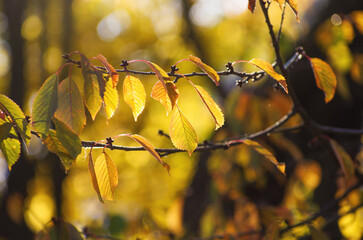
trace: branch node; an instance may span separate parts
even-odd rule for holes
[[[122,60],[121,64],[119,65],[124,68],[125,71],[127,71],[127,67],[129,64],[127,60]]]
[[[107,145],[112,151],[114,148],[113,143],[114,141],[111,137],[107,137],[109,138],[106,138],[107,143],[106,147]]]
[[[171,65],[171,70],[170,75],[175,75],[175,72],[179,70],[180,69],[175,66],[177,65],[173,65],[172,67]]]
[[[231,73],[235,72],[234,71],[234,68],[231,62],[229,62],[224,66],[226,67],[228,72]]]

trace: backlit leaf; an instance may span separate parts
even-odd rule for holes
[[[154,148],[148,140],[141,136],[136,134],[132,134],[134,135],[127,135],[137,142],[146,150],[157,160],[159,161],[168,172],[170,175],[170,166],[161,159],[160,155],[156,152]]]
[[[48,134],[50,125],[50,121],[56,110],[58,105],[58,76],[54,74],[47,79],[42,86],[38,92],[35,98],[32,109],[32,124],[35,131],[41,134],[43,139]]]
[[[256,0],[249,0],[248,3],[248,9],[253,13],[255,9]]]
[[[150,66],[152,70],[156,75],[158,78],[162,83],[166,82],[170,82],[171,80],[170,76],[159,66],[156,64],[149,61],[147,61],[148,65]]]
[[[13,126],[9,121],[0,119],[0,148],[6,160],[9,170],[11,170],[12,165],[17,161],[20,155],[21,148],[20,147],[20,142],[18,138],[17,134]]]
[[[119,76],[118,74],[111,64],[109,64],[107,60],[102,54],[98,54],[97,57],[101,62],[107,70],[110,77],[112,79],[113,87],[114,89],[117,85],[119,80]]]
[[[223,126],[224,122],[224,116],[220,108],[214,101],[208,93],[207,91],[206,91],[200,86],[192,84],[195,89],[207,107],[213,118],[216,124],[216,126],[215,130],[216,130],[222,126]]]
[[[216,71],[211,67],[204,63],[197,57],[190,55],[189,58],[189,60],[195,64],[197,66],[204,72],[215,82],[216,86],[218,87],[220,78]]]
[[[18,105],[9,98],[4,95],[0,94],[0,109],[2,113],[5,117],[8,113],[11,120],[11,123],[16,127],[16,131],[20,134],[21,138],[24,140],[26,145],[28,146],[30,139],[30,129],[27,121],[24,114]]]
[[[70,155],[75,159],[76,159],[79,154],[80,154],[82,150],[82,146],[81,141],[77,134],[76,134],[63,123],[56,118],[53,118],[52,120],[54,124],[56,129],[56,133],[57,137],[62,144],[67,150]]]
[[[273,78],[278,81],[280,85],[284,88],[285,92],[288,93],[288,90],[285,78],[280,74],[276,72],[275,71],[270,63],[267,62],[263,60],[254,58],[255,59],[250,60],[249,63],[259,68],[264,71],[268,74]]]
[[[100,202],[104,203],[100,192],[98,184],[95,170],[94,166],[94,162],[92,156],[92,149],[89,154],[87,156],[88,167],[91,179],[92,184],[97,194],[100,201]]]
[[[311,58],[310,60],[313,70],[317,86],[324,92],[325,96],[325,101],[326,103],[332,100],[335,94],[335,92],[337,84],[337,80],[335,75],[332,69],[329,64],[318,58]]]
[[[124,99],[127,104],[131,107],[135,121],[137,121],[138,116],[141,114],[145,106],[146,96],[145,90],[143,86],[143,85],[139,79],[133,76],[129,75],[128,74],[125,78],[123,85],[123,89]]]
[[[67,78],[62,81],[58,87],[58,106],[57,110],[54,115],[57,119],[61,121],[66,125],[74,132],[75,132],[78,136],[86,123],[86,118],[84,110],[84,107],[82,99],[81,94],[75,82],[71,78]]]
[[[296,16],[297,21],[300,22],[298,15],[298,10],[297,1],[295,0],[286,0],[286,1],[294,12]]]
[[[285,2],[285,0],[273,0],[275,1],[279,4],[280,8],[282,7]]]
[[[102,72],[92,65],[91,64],[89,60],[82,54],[80,52],[81,59],[80,63],[81,63],[82,72],[84,80],[84,86],[86,97],[86,101],[87,99],[87,94],[88,94],[92,95],[90,96],[91,98],[94,94],[96,98],[96,89],[95,89],[90,93],[86,93],[90,90],[86,90],[91,87],[90,85],[94,84],[93,88],[95,88],[96,84],[92,82],[97,79],[98,83],[97,89],[98,89],[100,97],[103,98],[105,90],[105,80],[104,80]],[[87,101],[86,103],[86,104],[88,108]],[[98,106],[97,103],[96,101],[96,106]]]
[[[94,167],[99,188],[101,196],[103,200],[108,200],[113,201],[114,199],[114,189],[118,184],[118,174],[117,169],[115,164],[111,159],[106,152],[103,152],[96,160],[94,163]]]
[[[113,116],[117,108],[119,99],[117,89],[112,87],[112,81],[109,80],[106,84],[106,88],[104,95],[103,102],[106,115],[106,118],[109,119]]]
[[[179,91],[176,86],[173,82],[166,82],[165,85],[167,92],[160,80],[156,82],[152,89],[151,93],[151,97],[158,101],[165,107],[168,116],[169,113],[173,108],[177,102],[179,95]]]
[[[187,119],[185,117],[177,105],[176,106],[173,111],[171,117],[169,129],[170,136],[173,144],[176,148],[188,151],[189,155],[191,155],[193,151],[194,151],[198,144],[198,137],[194,129]]]
[[[331,139],[329,139],[329,142],[331,146],[343,172],[347,180],[349,181],[354,177],[355,173],[354,163],[350,156],[345,150],[345,149],[338,144],[335,140]]]
[[[276,167],[278,170],[284,174],[285,174],[285,163],[281,163],[276,160],[276,159],[272,154],[272,153],[257,142],[247,139],[248,140],[243,140],[242,142],[247,145],[250,146],[256,151],[272,162]]]

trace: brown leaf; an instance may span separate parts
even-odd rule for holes
[[[255,9],[256,0],[249,0],[248,3],[248,9],[253,13]]]

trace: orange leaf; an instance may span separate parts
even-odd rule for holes
[[[170,176],[170,166],[162,160],[160,156],[156,151],[149,141],[143,137],[139,135],[135,134],[131,135],[127,134],[126,135],[130,137],[137,142],[146,150],[157,160],[161,163],[164,168],[168,171],[168,172]]]
[[[179,92],[176,86],[173,82],[166,82],[164,87],[161,81],[157,81],[159,82],[156,82],[152,89],[151,96],[153,98],[161,103],[165,108],[168,116],[169,113],[173,108],[177,102],[179,96]]]
[[[91,179],[92,184],[97,194],[100,201],[100,202],[104,203],[104,202],[101,195],[99,187],[97,180],[96,174],[94,166],[94,162],[92,156],[92,151],[89,151],[91,152],[87,155],[88,167]]]
[[[133,76],[127,75],[125,78],[123,85],[123,89],[124,97],[125,102],[131,107],[135,121],[136,122],[138,117],[142,112],[145,106],[146,96],[145,90],[143,86],[143,85],[139,79]]]
[[[224,116],[220,108],[214,101],[208,93],[208,92],[204,90],[201,86],[195,85],[191,82],[190,82],[201,98],[204,103],[207,107],[213,118],[215,120],[216,126],[215,130],[216,130],[222,126],[223,126],[224,122]]]
[[[278,81],[280,85],[284,88],[285,92],[288,93],[288,90],[285,78],[280,74],[276,73],[271,64],[263,60],[254,58],[247,63],[249,63],[261,69],[267,73],[273,78]]]
[[[101,62],[107,70],[112,80],[113,84],[113,88],[115,88],[117,86],[119,79],[119,77],[116,71],[111,64],[109,64],[107,60],[102,54],[98,54],[97,57]]]
[[[298,10],[297,1],[295,0],[286,0],[286,1],[294,12],[296,16],[297,21],[300,22],[298,15]]]
[[[255,8],[256,0],[249,0],[248,3],[248,9],[253,13]]]
[[[173,144],[176,148],[186,150],[187,150],[190,156],[193,151],[194,151],[198,144],[198,137],[193,127],[192,126],[182,113],[177,104],[172,113],[169,129],[170,136]]]
[[[106,152],[104,152],[95,160],[94,165],[95,173],[101,196],[103,200],[109,200],[113,201],[114,199],[114,189],[118,184],[118,174],[117,169],[115,164],[111,159]]]
[[[335,75],[332,69],[329,64],[318,58],[311,58],[310,60],[314,73],[315,78],[318,88],[319,88],[324,92],[325,96],[325,101],[326,103],[332,100],[335,94],[335,92],[337,84],[337,80]]]
[[[219,80],[220,80],[219,76],[215,70],[211,67],[204,63],[197,57],[190,55],[188,60],[192,62],[197,66],[204,72],[215,82],[216,86],[220,85],[219,84]]]

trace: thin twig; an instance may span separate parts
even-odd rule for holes
[[[277,40],[280,41],[280,37],[281,37],[282,30],[284,19],[286,7],[286,4],[287,6],[286,1],[283,5],[283,7],[281,19],[280,25],[277,37]]]
[[[351,129],[335,127],[322,125],[315,123],[314,124],[315,127],[323,132],[339,134],[346,135],[362,135],[363,133],[363,129]]]

